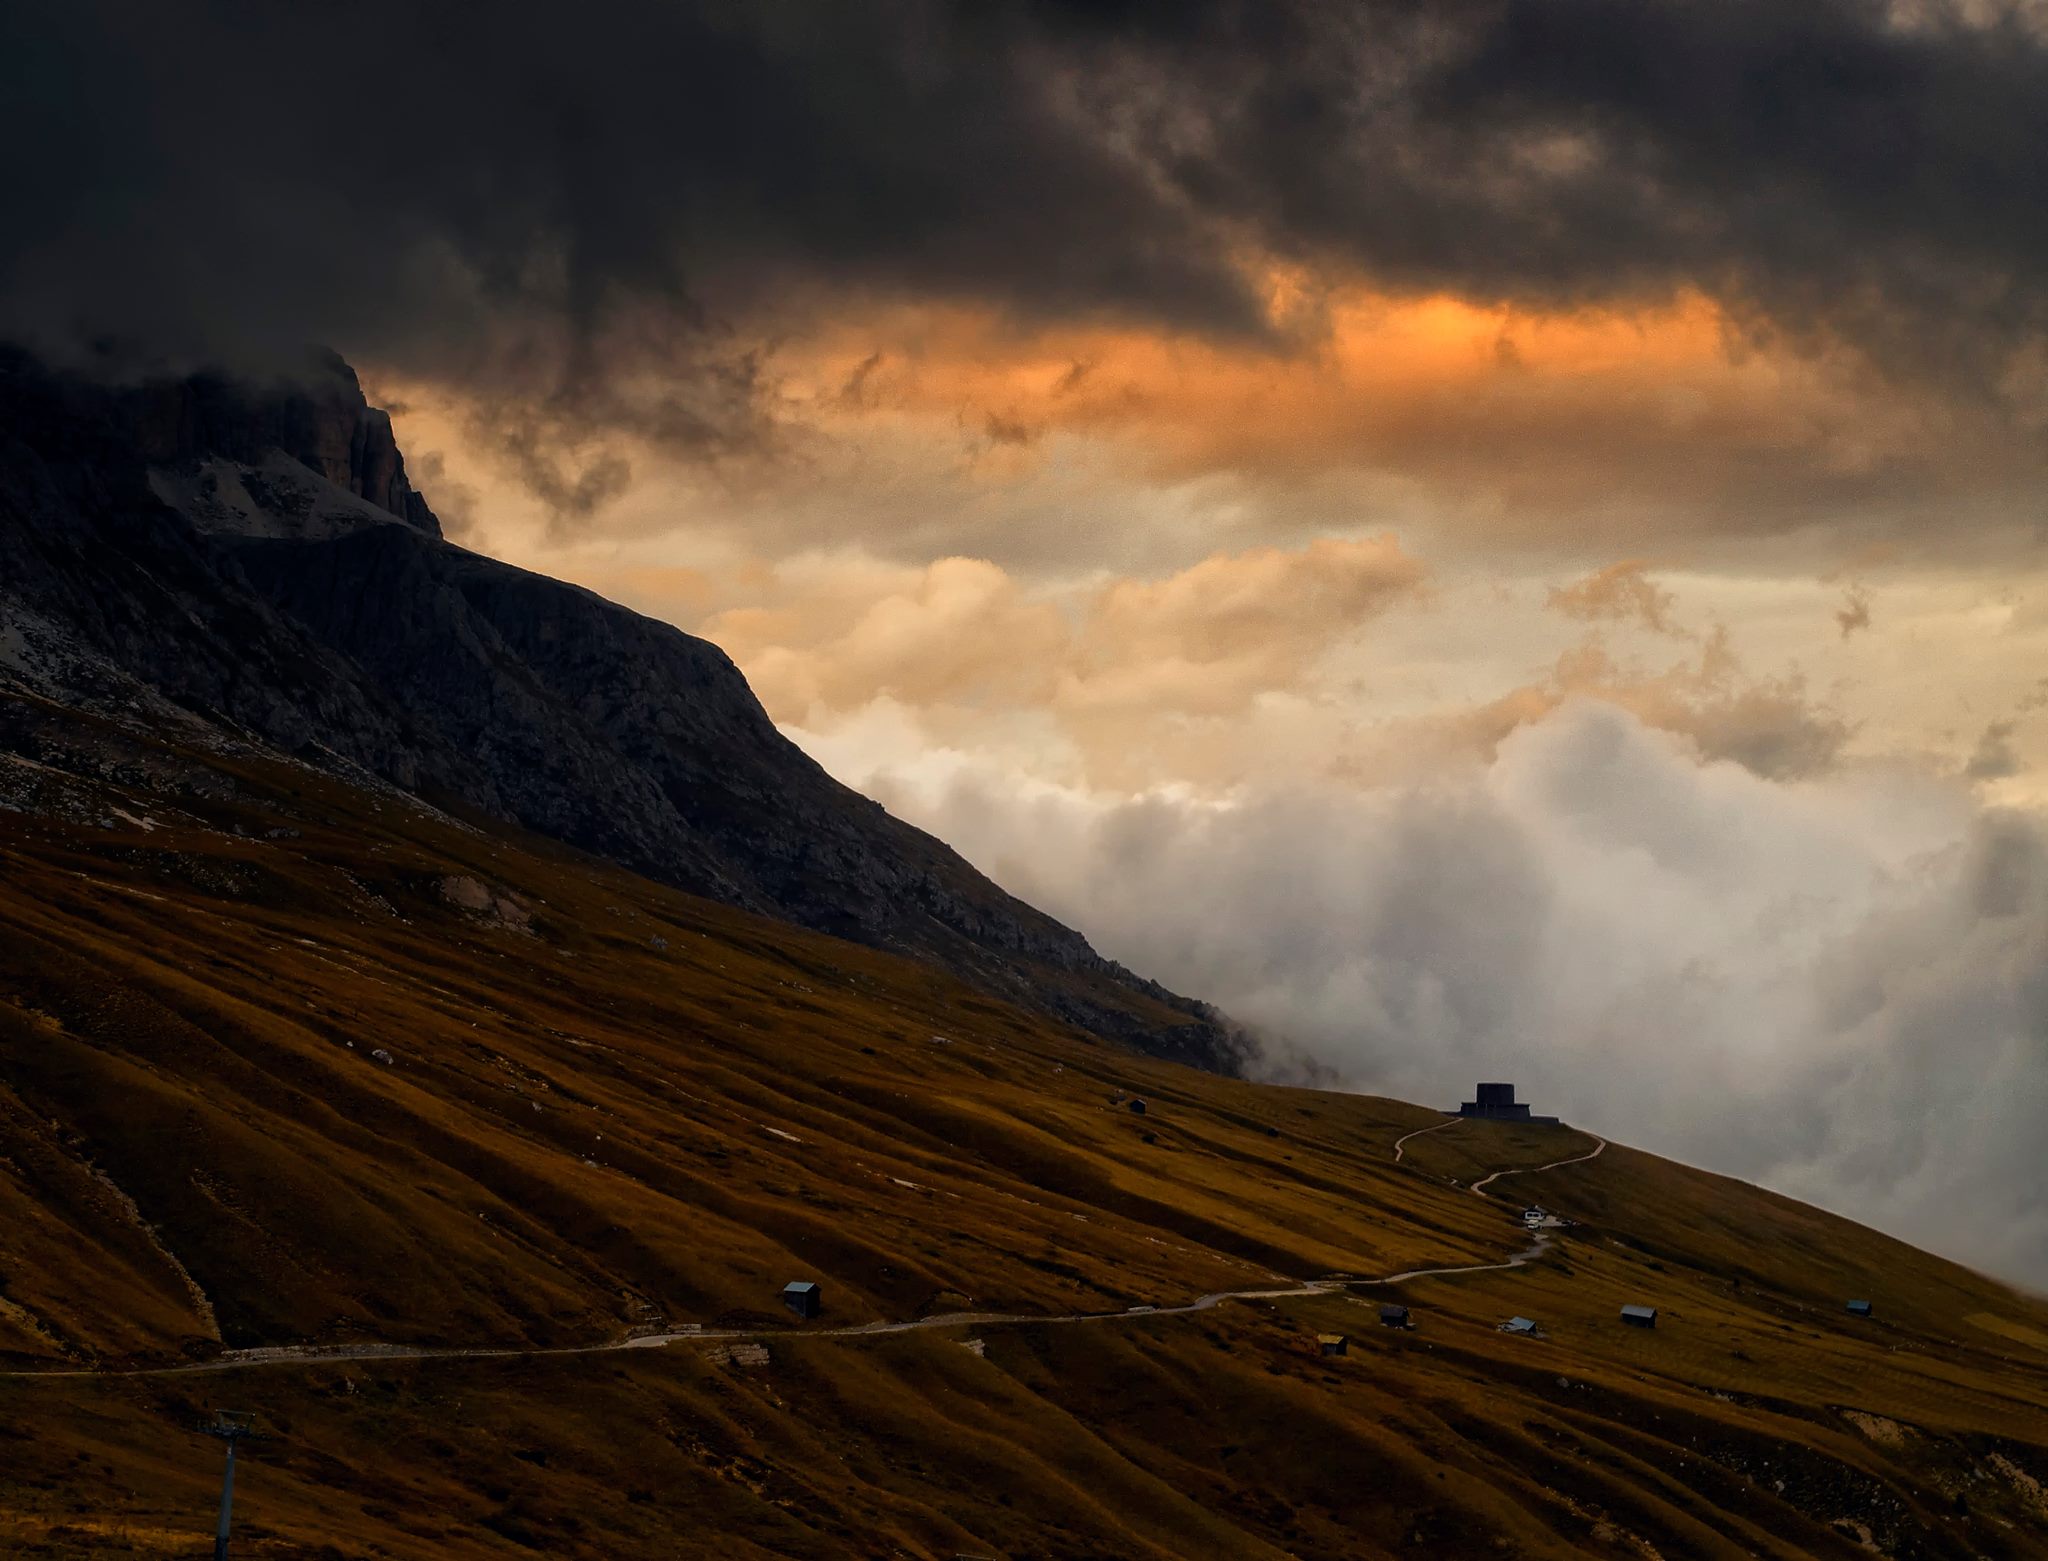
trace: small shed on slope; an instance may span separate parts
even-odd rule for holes
[[[782,1295],[783,1304],[801,1319],[813,1319],[820,1315],[822,1307],[822,1294],[819,1284],[814,1281],[792,1281],[783,1288]]]
[[[1648,1306],[1631,1304],[1622,1306],[1620,1314],[1622,1321],[1628,1325],[1644,1328],[1656,1328],[1657,1310]]]

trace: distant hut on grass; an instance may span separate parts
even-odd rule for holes
[[[1500,1331],[1512,1334],[1535,1336],[1539,1331],[1537,1325],[1533,1320],[1520,1316],[1514,1316],[1501,1326]]]
[[[1867,1300],[1849,1300],[1846,1305],[1847,1312],[1855,1316],[1867,1318],[1873,1315],[1872,1303]]]
[[[1655,1329],[1658,1314],[1655,1308],[1641,1305],[1623,1305],[1620,1313],[1622,1321],[1628,1325],[1650,1329]]]
[[[1382,1325],[1397,1328],[1412,1327],[1409,1310],[1406,1306],[1390,1303],[1379,1306],[1379,1320]]]
[[[782,1290],[782,1299],[785,1306],[800,1318],[808,1320],[819,1316],[822,1308],[822,1296],[819,1284],[813,1281],[792,1281]]]
[[[1327,1357],[1339,1357],[1346,1356],[1348,1352],[1348,1337],[1342,1334],[1324,1333],[1318,1335],[1318,1343],[1320,1354]]]
[[[1134,1114],[1145,1115],[1148,1110],[1146,1101],[1141,1098],[1133,1098],[1127,1104],[1127,1109]]]

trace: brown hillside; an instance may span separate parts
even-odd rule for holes
[[[1391,1149],[1436,1113],[1374,1098],[1246,1085],[1141,1057],[983,996],[938,971],[708,904],[538,841],[487,830],[256,752],[182,751],[155,734],[35,709],[35,762],[0,759],[0,1383],[0,1554],[203,1556],[220,1450],[190,1428],[217,1408],[251,1411],[277,1438],[246,1450],[235,1554],[265,1557],[1755,1555],[2048,1555],[2048,1306],[1818,1210],[1617,1146],[1575,1166],[1499,1180],[1482,1199],[1463,1183],[1591,1150],[1589,1135],[1464,1122]],[[1056,1320],[1335,1277],[1501,1262],[1529,1244],[1513,1214],[1530,1197],[1580,1221],[1529,1266],[1091,1321]],[[990,1312],[1035,1318],[846,1337],[844,1327]],[[797,1276],[823,1283],[825,1316],[799,1324],[776,1297]],[[1379,1328],[1374,1308],[1394,1294],[1415,1310],[1413,1332]],[[376,1346],[512,1352],[467,1358],[377,1357]],[[234,1352],[315,1345],[339,1356],[271,1361]],[[695,1326],[732,1337],[604,1347]],[[1619,1324],[1626,1301],[1660,1308],[1653,1333]],[[1538,1319],[1544,1338],[1499,1334],[1511,1312]],[[1317,1332],[1348,1334],[1348,1355],[1319,1356]]]

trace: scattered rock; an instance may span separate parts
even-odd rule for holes
[[[449,876],[440,880],[440,892],[449,903],[488,922],[510,930],[528,933],[531,929],[531,913],[522,902],[508,893],[494,890],[473,877]]]
[[[1909,1428],[1897,1421],[1875,1414],[1844,1408],[1837,1412],[1869,1440],[1889,1448],[1900,1448],[1906,1445]]]
[[[730,1365],[742,1367],[756,1367],[768,1365],[771,1359],[768,1348],[762,1344],[750,1342],[714,1345],[708,1353],[708,1358],[713,1365]]]

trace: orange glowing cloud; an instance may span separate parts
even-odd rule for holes
[[[599,511],[527,521],[544,546],[692,529],[786,557],[810,548],[856,549],[915,563],[954,553],[1067,572],[1089,560],[1156,571],[1229,547],[1400,528],[1406,535],[1568,546],[1578,555],[1671,554],[1674,542],[1705,535],[1841,528],[1879,534],[1940,502],[1949,517],[2014,518],[2014,498],[2042,478],[2047,447],[1955,402],[1910,394],[1851,358],[1761,339],[1699,292],[1625,307],[1535,310],[1444,295],[1404,297],[1273,274],[1267,337],[1224,339],[1107,323],[1025,324],[986,307],[828,297],[758,356],[768,442],[752,455],[692,458],[624,433],[593,434],[555,454],[554,486],[576,489],[631,462],[631,487]],[[506,465],[486,410],[398,384],[416,446],[448,455],[448,473],[478,494],[487,538],[506,546],[507,516],[550,506],[527,471]],[[1130,544],[1105,558],[1093,541],[1112,532]]]
[[[1945,409],[1901,395],[1845,358],[1808,356],[1752,338],[1704,294],[1687,293],[1650,306],[1539,312],[1442,295],[1404,298],[1353,289],[1275,311],[1313,318],[1268,342],[1227,342],[1103,325],[1023,329],[989,312],[953,306],[904,306],[850,315],[781,350],[778,363],[788,400],[830,435],[941,443],[985,483],[1009,484],[1066,459],[1064,440],[1121,450],[1135,479],[1168,484],[1222,472],[1283,486],[1348,472],[1395,480],[1440,516],[1478,517],[1488,530],[1550,528],[1564,511],[1576,527],[1652,529],[1649,513],[1681,514],[1675,529],[1768,528],[1790,508],[1898,495],[1916,470],[1939,468],[1972,483],[2032,457]]]
[[[1638,413],[1693,435],[1715,419],[1761,436],[1765,414],[1752,397],[1781,378],[1783,367],[1762,357],[1731,357],[1727,324],[1713,304],[1695,295],[1644,313],[1584,312],[1543,316],[1441,296],[1406,300],[1355,294],[1326,306],[1325,328],[1311,345],[1232,345],[1132,330],[1069,328],[1020,334],[992,315],[959,309],[903,310],[834,327],[794,359],[790,387],[798,397],[837,415],[951,417],[1008,445],[1050,430],[1106,434],[1139,431],[1171,462],[1267,466],[1307,458],[1346,461],[1415,441],[1483,411],[1519,428],[1564,429],[1589,406],[1629,397]]]

